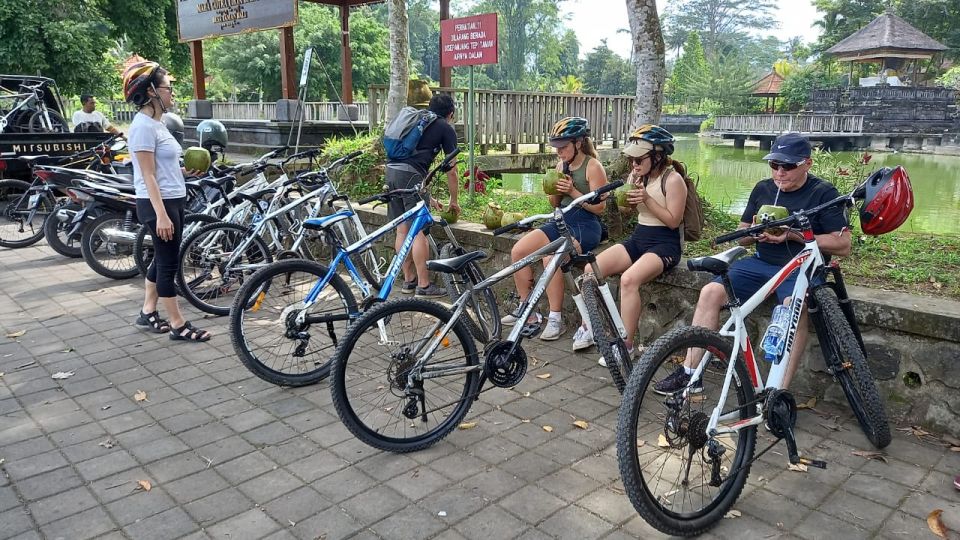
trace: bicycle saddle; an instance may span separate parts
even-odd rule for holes
[[[692,271],[702,271],[711,273],[715,275],[721,275],[727,272],[731,263],[748,252],[746,249],[740,246],[736,246],[719,254],[691,259],[687,263],[688,269]]]
[[[482,251],[477,250],[455,257],[443,259],[428,260],[426,264],[427,268],[432,271],[436,271],[446,273],[457,273],[461,271],[465,265],[473,261],[485,259],[488,255]]]
[[[246,200],[256,205],[260,199],[267,195],[276,193],[276,189],[271,188],[267,188],[249,194],[240,192],[231,196],[231,201],[236,202],[240,200]]]
[[[316,230],[321,230],[335,223],[351,217],[354,214],[350,210],[344,209],[330,215],[308,219],[303,222],[303,226],[305,229]]]

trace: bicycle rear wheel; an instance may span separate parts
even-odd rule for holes
[[[82,258],[80,243],[82,236],[82,229],[70,236],[70,231],[75,227],[71,220],[75,214],[83,210],[83,206],[68,200],[61,200],[53,210],[46,218],[43,225],[44,232],[43,234],[49,247],[61,255],[71,258]]]
[[[441,440],[455,428],[467,413],[478,392],[480,368],[473,338],[459,321],[443,339],[432,357],[427,359],[422,371],[413,369],[419,360],[417,349],[437,336],[437,328],[450,320],[450,311],[438,303],[415,299],[402,299],[377,305],[356,320],[335,353],[331,383],[332,398],[338,414],[346,427],[361,441],[376,448],[393,452],[410,452],[426,448]]]
[[[181,244],[180,260],[177,281],[181,294],[193,305],[204,312],[222,316],[229,314],[235,295],[248,277],[272,261],[272,254],[263,239],[258,236],[248,236],[248,229],[237,224],[218,222],[201,227]],[[243,243],[247,244],[228,268],[227,262]]]
[[[877,448],[884,448],[891,443],[891,434],[882,399],[857,338],[843,313],[838,300],[833,291],[827,287],[819,287],[813,291],[814,298],[821,311],[827,331],[824,336],[818,335],[827,365],[840,384],[861,427],[870,442]]]
[[[682,327],[669,332],[648,347],[630,376],[621,402],[617,432],[617,456],[624,487],[633,506],[651,526],[666,534],[688,536],[700,534],[716,524],[735,503],[746,482],[754,452],[756,433],[755,426],[715,436],[713,445],[722,451],[717,458],[711,458],[708,453],[711,442],[706,432],[709,416],[718,403],[728,362],[736,362],[726,403],[721,403],[721,427],[758,415],[752,387],[742,360],[731,358],[732,344],[716,333],[700,327]],[[701,348],[707,351],[703,361],[709,363],[701,374],[702,391],[683,398],[681,391],[662,396],[654,386],[681,366],[689,348]],[[720,485],[710,486],[713,472],[719,476]]]
[[[620,336],[612,318],[602,298],[598,283],[593,273],[583,275],[580,288],[590,322],[595,344],[600,354],[604,358],[613,381],[618,391],[622,394],[633,367],[631,352],[626,346],[624,341]]]
[[[317,383],[328,376],[335,349],[346,333],[350,320],[358,311],[355,299],[346,283],[336,274],[321,292],[302,323],[296,321],[304,308],[304,301],[317,283],[328,273],[327,267],[315,262],[303,260],[286,260],[274,263],[257,272],[247,280],[238,292],[231,310],[230,329],[234,350],[247,368],[260,378],[277,385],[290,386],[302,386]]]
[[[37,190],[31,191],[30,183],[15,179],[0,180],[0,246],[10,248],[20,248],[32,245],[39,241],[43,237],[44,231],[43,224],[47,215],[51,213],[56,205],[56,200],[49,192]],[[31,200],[33,196],[38,197],[32,202],[36,206],[31,206]]]
[[[461,320],[475,338],[482,343],[486,344],[499,339],[501,334],[501,323],[495,295],[492,289],[488,288],[478,293],[475,293],[466,306],[464,316]],[[485,279],[483,272],[475,262],[471,262],[458,274],[443,273],[442,277],[451,303],[455,303],[466,290],[479,283]],[[439,255],[441,259],[461,255],[463,250],[456,250],[452,244],[447,243],[441,247]]]

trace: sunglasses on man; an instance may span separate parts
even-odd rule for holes
[[[770,167],[773,171],[780,169],[787,172],[792,171],[798,167],[804,162],[798,163],[787,163],[775,161],[769,161],[768,163]]]

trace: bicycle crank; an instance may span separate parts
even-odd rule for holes
[[[501,341],[487,347],[483,369],[486,376],[494,385],[503,388],[513,387],[521,381],[526,373],[528,364],[526,354],[519,344],[509,341]]]

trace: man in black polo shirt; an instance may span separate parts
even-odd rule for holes
[[[770,153],[764,156],[772,170],[772,177],[761,181],[754,187],[742,216],[739,228],[750,227],[759,208],[765,204],[783,206],[791,213],[816,206],[840,196],[837,190],[832,184],[808,173],[812,165],[810,141],[798,133],[787,133],[775,139]],[[731,266],[729,274],[736,295],[742,301],[747,300],[804,248],[802,233],[795,230],[787,230],[781,234],[775,235],[765,232],[755,238],[740,239],[741,245],[746,246],[757,243],[757,251],[754,256],[738,260]],[[809,217],[819,248],[827,259],[830,255],[845,256],[851,252],[851,235],[846,217],[841,208],[835,207]],[[728,300],[724,287],[718,278],[702,288],[691,325],[717,330],[720,325],[719,313]],[[690,349],[685,364],[655,385],[655,391],[666,395],[686,387],[690,377],[703,355],[702,349]],[[796,335],[789,368],[785,374],[782,387],[787,389],[799,364],[807,339],[808,318],[805,306]],[[789,301],[798,275],[795,271],[775,290],[779,301],[785,303]],[[694,384],[692,390],[702,389],[702,385]]]
[[[406,159],[388,162],[386,166],[386,181],[389,189],[409,188],[424,180],[431,165],[442,149],[446,156],[457,148],[457,135],[452,125],[455,109],[453,99],[447,94],[438,94],[430,99],[429,110],[438,116],[424,131],[413,154]],[[429,255],[429,247],[425,236],[421,234],[414,241],[410,258],[404,261],[402,268],[404,282],[400,291],[405,294],[415,293],[420,297],[438,297],[446,295],[445,289],[432,283],[426,265]],[[388,206],[388,219],[394,219],[413,207],[421,199],[415,194],[391,200]],[[459,213],[457,168],[455,167],[446,173],[450,196],[449,211]],[[395,248],[399,252],[409,230],[409,221],[398,226]],[[440,209],[440,203],[426,196],[424,201]]]

